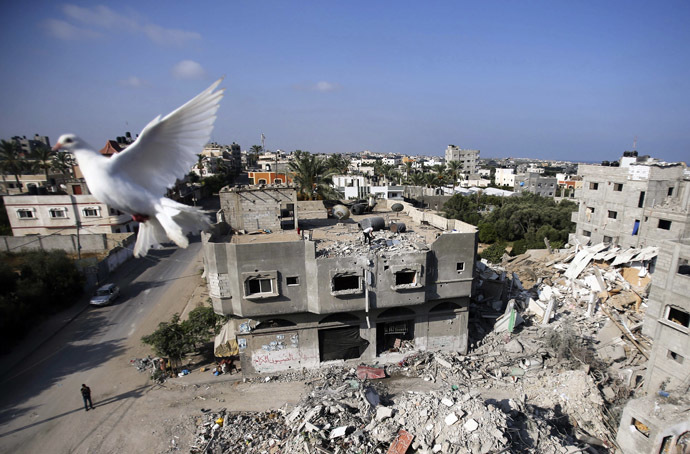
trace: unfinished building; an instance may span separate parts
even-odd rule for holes
[[[415,350],[452,350],[466,352],[468,347],[468,311],[476,249],[476,231],[473,226],[413,208],[408,204],[398,202],[403,211],[391,211],[394,201],[380,201],[372,212],[340,220],[331,217],[323,202],[297,202],[294,189],[285,187],[225,189],[220,194],[225,223],[218,223],[211,234],[204,235],[203,250],[210,296],[216,313],[234,316],[243,373],[248,375],[314,367],[331,360],[396,362],[407,352]],[[371,244],[364,244],[362,226],[374,228]]]
[[[583,188],[576,193],[580,208],[573,214],[572,221],[577,224],[575,237],[582,244],[606,243],[623,247],[635,247],[658,246],[662,240],[677,240],[690,237],[690,173],[684,163],[663,163],[636,156],[624,156],[616,166],[596,165],[580,165],[577,174],[583,178]]]

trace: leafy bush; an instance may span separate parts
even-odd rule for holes
[[[83,291],[84,277],[64,251],[34,251],[23,253],[4,253],[0,255],[0,346],[1,350],[6,351],[25,334],[28,329],[42,319],[65,308],[74,303]]]
[[[492,263],[499,263],[501,260],[506,248],[506,242],[498,242],[493,244],[487,248],[480,254],[481,258],[485,259]]]

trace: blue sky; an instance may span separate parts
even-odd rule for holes
[[[529,1],[333,2],[243,1],[169,2],[125,0],[111,3],[3,2],[0,53],[3,62],[0,72],[0,136],[48,134],[54,142],[61,133],[73,131],[97,147],[127,130],[137,134],[155,115],[168,113],[224,74],[226,91],[212,139],[222,143],[238,142],[244,150],[259,142],[263,131],[268,149],[350,152],[366,151],[441,155],[448,144],[480,149],[483,157],[525,157],[592,161],[616,159],[637,140],[638,152],[669,161],[690,159],[690,2],[635,1]]]

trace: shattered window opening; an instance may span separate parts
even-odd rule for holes
[[[650,434],[650,430],[648,426],[647,426],[641,422],[634,418],[632,418],[631,424],[636,430],[638,432],[647,438],[649,438]]]
[[[404,270],[406,271],[400,271],[395,273],[395,286],[411,285],[415,285],[417,280],[417,275],[416,271]]]
[[[683,364],[684,360],[683,356],[677,353],[670,350],[667,351],[667,356],[668,358],[673,360],[680,364]]]
[[[671,221],[662,219],[659,219],[658,226],[659,229],[670,230],[671,226]]]
[[[456,269],[458,273],[464,271],[465,265],[465,263],[463,262],[457,262]]]
[[[683,275],[690,276],[690,265],[688,259],[680,259],[678,265],[677,273]]]
[[[668,306],[666,319],[687,329],[690,325],[690,314],[680,309]]]
[[[618,183],[614,183],[614,185],[613,190],[617,192],[621,192],[623,189],[623,184]]]
[[[361,277],[355,273],[337,273],[333,275],[331,282],[331,289],[333,294],[343,293],[344,294],[349,294],[361,292],[362,288]]]

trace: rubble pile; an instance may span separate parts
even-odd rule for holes
[[[388,230],[382,230],[374,232],[371,244],[363,244],[361,229],[355,232],[351,233],[342,233],[337,242],[326,242],[317,240],[317,257],[323,257],[330,258],[339,257],[366,256],[369,252],[373,250],[384,253],[390,253],[409,252],[429,249],[426,243],[426,238],[412,230],[408,230],[396,233]]]
[[[573,429],[561,411],[526,403],[526,397],[489,402],[482,398],[479,391],[463,392],[458,386],[447,387],[445,391],[407,392],[388,396],[386,386],[378,382],[356,379],[355,369],[342,372],[340,377],[329,376],[314,384],[311,391],[293,408],[275,412],[233,414],[223,411],[198,417],[195,443],[190,451],[209,453],[314,453],[385,452],[402,432],[409,437],[411,452],[430,453],[557,452],[578,452],[583,445],[567,433]],[[573,392],[556,386],[556,392],[566,393]]]

